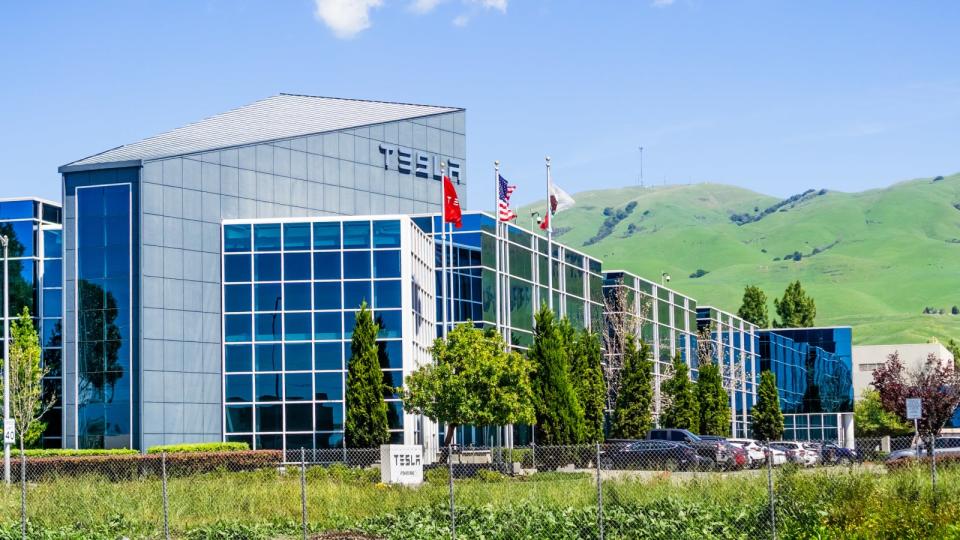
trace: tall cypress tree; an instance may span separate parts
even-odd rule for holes
[[[604,416],[606,401],[606,390],[601,361],[602,357],[599,336],[586,328],[577,333],[571,347],[570,363],[571,367],[571,379],[584,413],[584,442],[601,442],[604,437]]]
[[[763,441],[779,440],[782,436],[784,431],[784,419],[780,407],[775,375],[770,370],[762,371],[758,392],[758,399],[751,411],[753,435],[757,439]]]
[[[621,376],[621,386],[618,394],[611,433],[614,438],[623,439],[638,439],[645,438],[648,432],[653,426],[651,410],[653,402],[652,374],[653,366],[650,360],[651,350],[649,344],[641,340],[638,348],[636,337],[631,334],[626,337],[624,348],[624,358]]]
[[[660,426],[667,428],[685,429],[698,434],[700,426],[699,408],[697,399],[695,395],[695,384],[690,380],[688,367],[678,352],[675,356],[673,362],[673,375],[662,384],[661,390],[669,402],[662,412],[660,418]]]
[[[544,304],[535,316],[534,342],[527,355],[533,363],[535,371],[533,380],[535,404],[537,413],[536,438],[538,444],[574,444],[582,441],[584,437],[584,413],[570,379],[570,367],[568,345],[565,332],[555,320],[553,312]]]
[[[788,285],[782,298],[774,300],[775,307],[780,319],[774,321],[774,327],[783,328],[792,328],[811,327],[815,325],[816,307],[814,299],[806,294],[798,279]]]
[[[705,435],[729,436],[731,416],[728,393],[723,388],[721,371],[715,363],[700,364],[698,380],[696,384],[696,393],[700,416],[700,424],[699,433]]]
[[[351,357],[349,361],[345,402],[346,407],[345,436],[347,446],[353,448],[367,448],[376,447],[389,441],[387,406],[383,395],[389,390],[385,384],[379,361],[379,353],[376,340],[380,327],[374,320],[366,302],[362,302],[360,310],[357,314],[351,342]]]
[[[766,328],[770,327],[766,293],[757,286],[751,285],[745,287],[741,306],[738,311],[738,316],[762,328]]]

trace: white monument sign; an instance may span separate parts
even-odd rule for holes
[[[391,484],[403,484],[414,485],[423,483],[423,448],[418,445],[381,445],[381,482]]]

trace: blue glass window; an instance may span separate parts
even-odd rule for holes
[[[345,311],[344,314],[344,337],[348,340],[352,339],[353,331],[355,327],[357,314],[360,312],[356,311]]]
[[[284,225],[284,250],[308,250],[310,247],[310,223],[288,223]]]
[[[370,248],[370,222],[366,221],[355,221],[353,222],[347,222],[343,223],[343,246],[345,249]]]
[[[340,282],[314,282],[314,309],[320,310],[325,309],[341,309],[341,286]]]
[[[285,436],[286,446],[287,451],[300,449],[309,450],[313,449],[313,434],[309,433],[302,433],[298,434],[289,434]],[[289,410],[292,408],[304,407],[309,408],[309,405],[302,405],[298,404],[288,406],[288,415],[290,414]],[[290,416],[287,417],[288,425],[288,430],[293,430],[290,427]]]
[[[284,285],[284,297],[285,309],[289,311],[311,310],[311,288],[310,283],[289,283]]]
[[[384,395],[384,399],[398,399],[399,397],[395,391],[395,389],[403,386],[403,376],[402,371],[383,371]]]
[[[280,238],[281,236],[281,229],[280,224],[254,224],[254,245],[255,251],[279,251],[281,246]]]
[[[370,251],[356,251],[354,252],[344,252],[343,256],[344,260],[344,277],[348,279],[363,279],[370,278],[371,274]]]
[[[226,255],[224,258],[224,277],[226,282],[247,282],[251,281],[251,257],[248,255]]]
[[[279,434],[260,434],[255,437],[256,447],[258,449],[283,450],[283,437]],[[266,418],[264,425],[272,425],[272,420],[275,415],[279,414],[280,406],[264,406]],[[276,408],[278,412],[273,412],[271,408]],[[261,408],[258,406],[258,415]],[[275,429],[279,430],[279,426]]]
[[[387,402],[388,410],[388,425],[389,429],[403,429],[403,410],[402,403],[398,401]]]
[[[284,333],[286,340],[291,341],[311,340],[311,313],[288,313],[284,315]]]
[[[364,301],[369,307],[372,303],[371,284],[369,281],[351,281],[343,283],[344,291],[344,305],[346,309],[355,309],[360,307]]]
[[[288,253],[284,255],[284,279],[288,281],[299,281],[311,279],[310,257],[310,253]]]
[[[317,343],[314,345],[315,351],[315,363],[314,368],[317,370],[343,370],[343,345],[339,342],[326,342],[324,343]]]
[[[314,254],[314,279],[339,279],[341,276],[341,256],[340,252],[318,252]]]
[[[256,341],[280,341],[282,333],[282,320],[281,316],[278,312],[277,314],[258,314],[254,316],[255,322],[255,331]]]
[[[280,311],[282,307],[281,301],[282,297],[282,288],[280,283],[259,283],[254,286],[255,308],[256,311]]]
[[[374,277],[379,278],[398,278],[401,276],[400,269],[400,250],[388,250],[384,251],[373,251]]]
[[[324,250],[339,249],[341,244],[340,241],[340,222],[318,222],[313,224],[314,242],[314,248],[318,250]]]
[[[325,373],[315,373],[315,399],[320,401],[337,400],[343,399],[343,372],[329,372]]]
[[[227,342],[233,342],[252,341],[251,315],[225,315],[225,337]]]
[[[282,358],[282,349],[280,344],[257,344],[255,348],[256,371],[279,371],[283,368],[281,366]]]
[[[228,253],[233,252],[247,252],[251,251],[251,226],[248,224],[239,224],[235,225],[224,225],[224,251]]]
[[[313,345],[310,343],[285,344],[285,367],[286,371],[308,371],[312,369],[312,349]]]
[[[402,307],[401,281],[397,280],[390,280],[388,281],[374,281],[374,292],[375,306],[378,308],[398,308]]]
[[[341,313],[337,312],[326,312],[322,313],[314,313],[314,335],[315,339],[322,340],[341,339],[342,335],[341,318]]]
[[[256,430],[261,432],[276,431],[282,431],[282,407],[279,405],[256,405]],[[265,448],[271,447],[274,448],[279,448],[279,446],[268,446],[259,444],[258,447]],[[258,443],[260,442],[260,437],[258,437]]]
[[[62,231],[58,230],[43,230],[44,246],[44,258],[62,258]]]
[[[380,362],[381,369],[401,369],[403,364],[402,341],[396,340],[378,341],[378,354]]]
[[[252,421],[253,411],[252,406],[246,405],[240,406],[234,405],[226,406],[226,432],[252,432]]]
[[[254,265],[255,269],[254,274],[256,281],[280,281],[281,277],[281,259],[280,254],[256,254],[254,257]]]
[[[343,405],[340,403],[319,403],[315,405],[316,415],[316,431],[330,431],[343,429]]]
[[[251,285],[225,285],[224,290],[224,307],[226,312],[244,312],[251,311]]]
[[[251,375],[226,375],[225,398],[227,402],[252,402],[253,390],[253,381]]]
[[[257,401],[280,401],[282,394],[282,386],[280,374],[259,374],[255,375],[256,381],[256,391]]]
[[[286,399],[292,401],[309,401],[312,392],[311,373],[287,373],[285,376],[285,385]]]
[[[286,431],[313,431],[312,404],[289,404],[285,406],[286,410]],[[293,448],[308,448],[312,447],[312,435],[308,435],[306,439],[301,440],[288,437],[288,449]]]
[[[44,287],[62,287],[62,260],[57,259],[55,260],[47,260],[43,261],[43,272],[44,270],[43,283]]]
[[[374,247],[379,248],[397,248],[401,247],[400,226],[400,222],[395,220],[387,221],[375,221],[373,225],[373,231]]]
[[[3,201],[0,205],[0,219],[26,219],[35,217],[34,202],[30,200],[20,200],[16,201]],[[85,210],[85,205],[81,205],[80,209]]]
[[[249,345],[227,345],[225,348],[225,370],[228,372],[248,372],[252,370],[252,347]]]
[[[62,314],[61,291],[48,289],[44,291],[43,298],[43,304],[42,315],[45,317],[60,317]]]
[[[316,449],[328,449],[343,448],[343,432],[335,432],[333,433],[320,433],[316,434]]]
[[[388,310],[384,311],[378,310],[375,313],[375,319],[380,325],[380,332],[378,335],[379,338],[397,338],[402,337],[401,311],[397,310]]]

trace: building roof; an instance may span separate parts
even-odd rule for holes
[[[114,148],[68,164],[60,169],[120,162],[136,162],[295,137],[464,110],[459,108],[287,94],[279,94],[140,141]]]

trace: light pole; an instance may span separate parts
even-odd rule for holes
[[[644,187],[643,163],[643,151],[644,147],[643,146],[639,146],[640,160],[640,184],[641,188]]]
[[[662,272],[661,277],[661,286],[665,286],[665,283],[670,282],[671,278],[671,276],[666,272]]]
[[[3,249],[3,326],[4,330],[3,341],[3,410],[4,432],[4,482],[9,485],[11,480],[10,453],[10,444],[7,439],[6,432],[10,421],[9,390],[10,377],[9,370],[9,301],[8,258],[8,247],[9,237],[3,234],[0,239]]]

